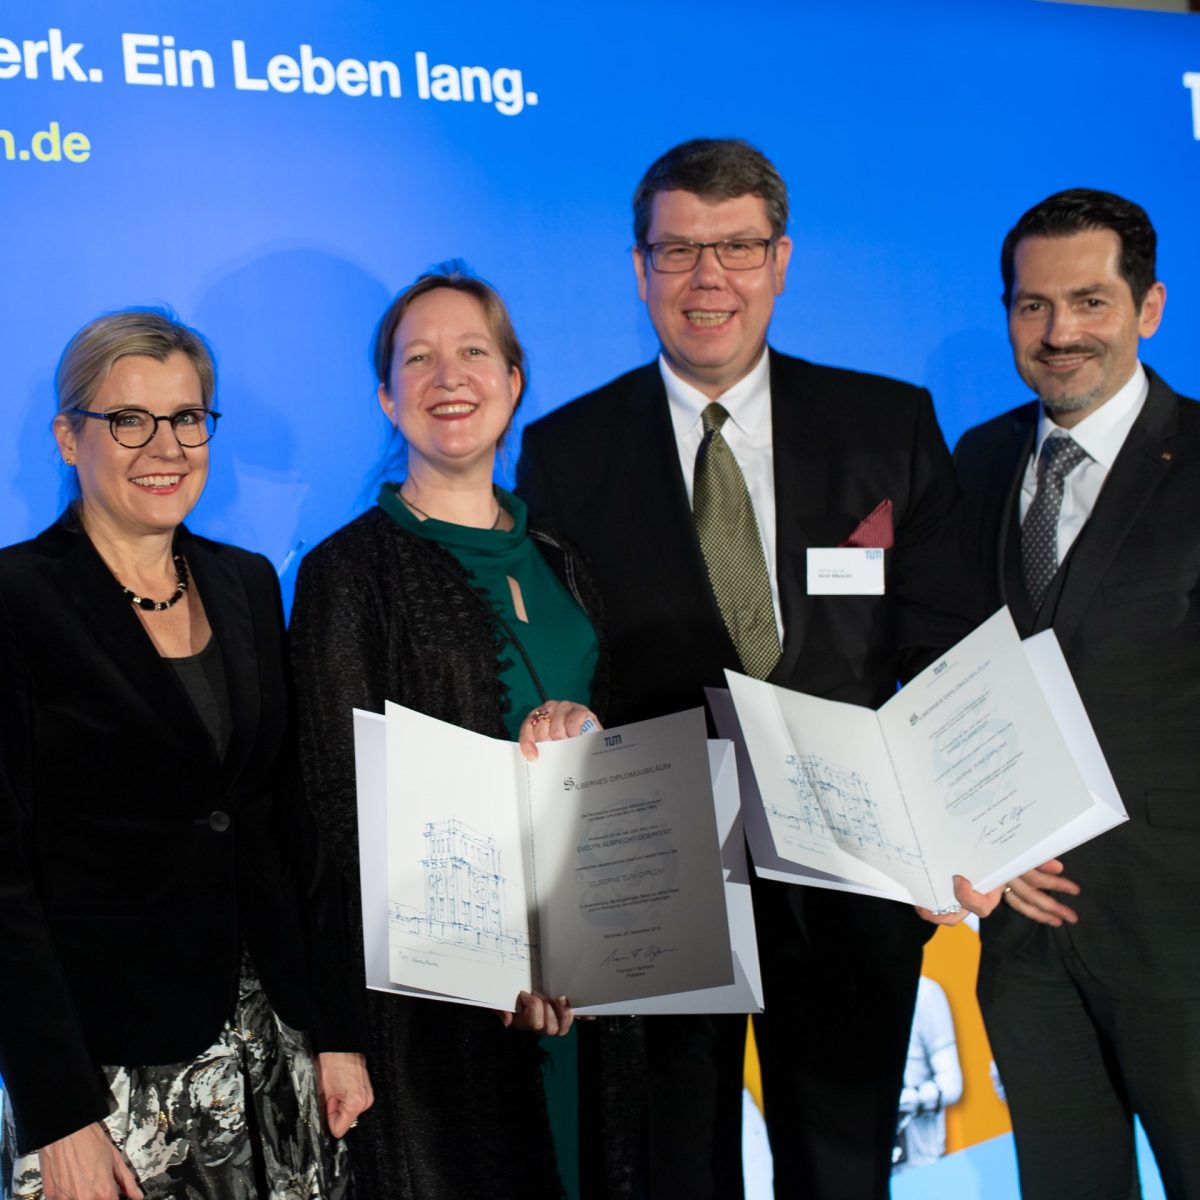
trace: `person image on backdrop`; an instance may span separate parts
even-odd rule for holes
[[[604,599],[618,700],[611,715],[617,724],[703,704],[705,686],[723,686],[726,667],[822,696],[873,707],[971,628],[958,612],[955,556],[942,539],[958,490],[928,392],[890,379],[812,364],[767,348],[767,330],[791,260],[787,187],[772,163],[744,140],[698,139],[673,147],[649,168],[633,195],[633,273],[661,345],[659,357],[530,425],[525,432],[517,485],[533,516],[558,528],[589,556]],[[753,885],[767,1011],[754,1019],[777,1195],[862,1200],[887,1194],[899,1093],[924,942],[932,931],[910,908],[875,898],[755,879]],[[742,1196],[740,1132],[745,1020],[735,1016],[649,1017],[650,1196],[693,1199]],[[806,584],[805,550],[849,545],[885,549],[879,594],[817,595]]]
[[[944,989],[934,980],[922,974],[918,982],[917,998],[902,1087],[894,1159],[896,1170],[907,1170],[934,1162],[946,1153],[946,1108],[958,1103],[962,1096],[963,1080],[952,1013]]]
[[[588,723],[598,724],[607,702],[607,663],[595,624],[600,609],[590,578],[578,556],[555,535],[527,521],[525,504],[492,484],[497,450],[526,387],[526,358],[502,299],[490,286],[454,261],[425,274],[395,299],[378,326],[374,350],[380,404],[407,451],[404,478],[383,484],[377,505],[310,551],[300,566],[291,632],[301,714],[301,755],[308,793],[345,880],[350,922],[360,930],[352,708],[381,712],[388,700],[487,736],[518,739],[527,757],[536,756],[536,741],[575,735]],[[381,1094],[353,1138],[356,1186],[377,1200],[459,1200],[558,1197],[562,1192],[540,1067],[543,1052],[534,1034],[566,1035],[574,1019],[566,998],[522,993],[514,1014],[372,992],[367,996],[372,1068]],[[622,1195],[631,1149],[606,1125],[603,1144],[614,1173],[600,1172],[594,1194]],[[620,1041],[636,1050],[639,1028],[627,1022]],[[596,1022],[596,1036],[608,1036],[609,1023]],[[364,979],[360,956],[354,978]]]
[[[335,875],[324,867],[298,784],[281,603],[275,571],[261,556],[195,536],[182,524],[204,490],[214,429],[214,362],[202,337],[160,311],[128,310],[100,317],[75,334],[58,365],[53,433],[76,494],[60,519],[36,539],[0,551],[0,754],[8,784],[0,800],[0,1061],[18,1156],[8,1167],[15,1197],[45,1200],[311,1198],[344,1197],[349,1179],[341,1136],[372,1101],[354,995],[337,977],[345,953]]]
[[[1200,1197],[1200,889],[1200,784],[1200,403],[1180,396],[1138,358],[1140,341],[1154,335],[1163,317],[1166,290],[1156,276],[1156,233],[1141,206],[1108,192],[1076,188],[1054,194],[1025,213],[1004,239],[1001,261],[1008,329],[1016,370],[1037,398],[962,435],[954,457],[965,494],[965,527],[989,593],[987,608],[1007,603],[1022,634],[1054,630],[1129,815],[1129,821],[1012,882],[998,911],[983,923],[979,999],[1011,1112],[1024,1200],[1126,1200],[1139,1194],[1132,1116],[1141,1117],[1170,1200]]]

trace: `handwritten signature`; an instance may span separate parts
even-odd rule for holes
[[[989,824],[984,824],[979,833],[977,844],[986,841],[996,844],[1002,843],[1012,837],[1019,830],[1022,814],[1033,805],[1029,804],[1015,804]]]
[[[653,942],[642,946],[623,949],[615,948],[601,961],[600,966],[625,964],[634,965],[642,965],[653,962],[660,956],[678,951],[678,947],[663,947]]]
[[[440,962],[426,958],[415,956],[407,952],[397,951],[396,956],[397,960],[405,963],[410,962],[416,965],[421,965],[436,968],[440,968]]]

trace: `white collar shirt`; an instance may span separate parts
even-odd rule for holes
[[[1139,361],[1130,380],[1112,397],[1070,430],[1061,429],[1043,409],[1039,419],[1036,444],[1025,471],[1020,499],[1020,517],[1023,522],[1037,490],[1037,463],[1044,443],[1048,437],[1067,434],[1089,455],[1065,477],[1063,500],[1057,527],[1057,560],[1060,566],[1089,517],[1109,472],[1144,404],[1149,390],[1149,382],[1144,369]]]
[[[721,432],[743,474],[759,528],[771,589],[772,599],[781,645],[784,635],[778,583],[769,354],[765,349],[751,371],[716,399],[730,415]],[[658,363],[667,396],[670,416],[689,504],[693,503],[693,486],[696,455],[703,439],[702,412],[711,401],[709,397],[676,374],[660,353]]]

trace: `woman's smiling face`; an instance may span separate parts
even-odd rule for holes
[[[88,522],[101,522],[117,536],[139,536],[170,531],[184,521],[199,499],[208,477],[209,446],[181,447],[168,421],[157,423],[153,438],[136,450],[119,445],[104,422],[62,414],[54,421],[54,434],[64,458],[74,460],[78,474],[83,511]],[[141,409],[155,416],[170,416],[184,409],[203,409],[201,382],[192,361],[182,352],[171,353],[163,362],[146,355],[129,355],[116,359],[88,408],[93,413],[111,413],[124,409]]]
[[[472,295],[450,288],[437,288],[413,300],[393,335],[394,352],[388,384],[380,388],[380,404],[408,442],[410,470],[417,456],[444,472],[465,473],[487,462],[489,473],[497,444],[509,426],[520,390],[520,371],[509,365],[490,328],[484,309]]]

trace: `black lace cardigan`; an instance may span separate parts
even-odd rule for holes
[[[305,788],[328,848],[344,875],[352,973],[363,976],[358,867],[352,707],[381,712],[387,699],[479,733],[504,738],[508,698],[499,678],[506,649],[488,603],[450,552],[401,528],[376,506],[313,549],[301,564],[291,625],[292,655],[299,699],[300,749]],[[374,1200],[448,1200],[559,1197],[562,1193],[549,1132],[537,1037],[507,1030],[487,1010],[367,992],[375,1105],[351,1136],[356,1197]],[[643,1110],[640,1082],[643,1050],[639,1022],[602,1019],[580,1028],[581,1181],[587,1198],[631,1197],[642,1151]],[[545,559],[595,623],[601,645],[590,705],[602,719],[608,704],[609,682],[599,596],[579,556],[543,529],[529,529]]]

